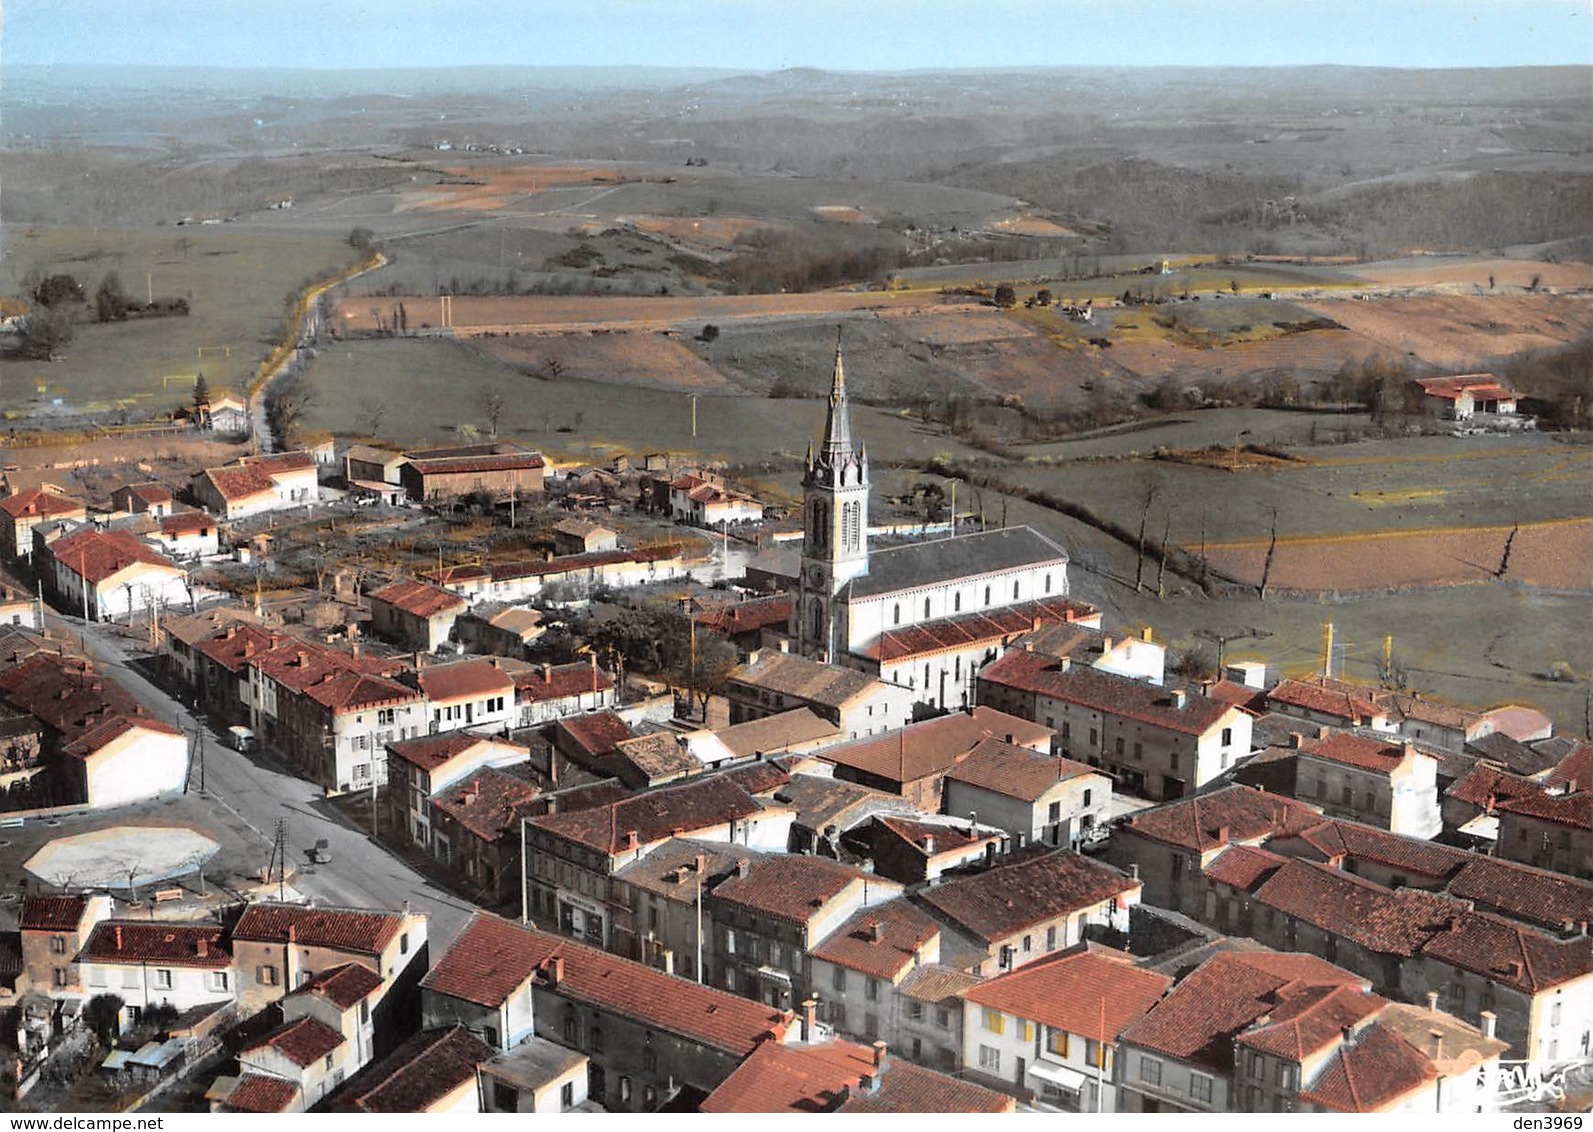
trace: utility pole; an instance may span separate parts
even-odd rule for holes
[[[691,410],[691,434],[693,438],[697,438],[697,407],[698,395],[692,393],[689,397]]]
[[[521,851],[520,864],[521,912],[520,918],[522,925],[529,924],[527,869],[528,865],[526,843],[526,818],[522,812],[519,822],[520,846]],[[550,753],[550,768],[553,757]]]
[[[1333,675],[1332,666],[1332,658],[1334,643],[1334,629],[1332,621],[1324,622],[1323,671],[1323,676],[1330,679]]]

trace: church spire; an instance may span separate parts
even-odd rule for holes
[[[837,327],[835,359],[822,453],[823,459],[833,466],[837,466],[852,458],[852,449],[849,415],[845,385],[844,365],[841,344],[841,328]]]

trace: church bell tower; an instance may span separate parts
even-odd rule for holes
[[[844,615],[837,597],[848,581],[868,571],[867,541],[869,478],[865,448],[852,442],[839,330],[824,438],[816,453],[810,441],[804,476],[804,536],[798,598],[793,610],[792,635],[800,654],[833,663],[846,650]]]

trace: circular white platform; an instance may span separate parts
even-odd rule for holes
[[[123,890],[193,873],[219,850],[217,842],[188,827],[118,826],[53,840],[23,865],[28,872],[51,885],[66,888],[106,888]]]

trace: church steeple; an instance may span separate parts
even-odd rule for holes
[[[804,476],[804,538],[799,598],[793,612],[793,629],[801,652],[831,661],[845,648],[844,614],[836,597],[848,581],[868,571],[867,512],[869,481],[867,457],[862,444],[853,447],[843,357],[838,329],[833,373],[824,433],[816,450],[810,441]]]

